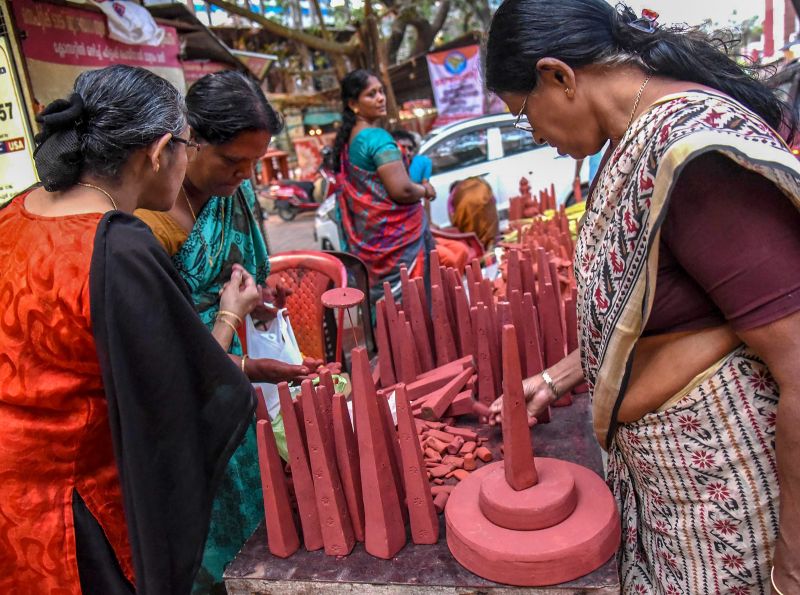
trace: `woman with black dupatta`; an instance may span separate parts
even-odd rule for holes
[[[116,66],[79,75],[70,99],[53,102],[41,114],[42,133],[37,137],[36,166],[43,185],[14,199],[0,211],[0,425],[0,593],[189,594],[202,555],[215,488],[231,454],[238,445],[251,419],[254,403],[249,382],[198,318],[184,283],[146,226],[129,214],[139,207],[168,210],[175,201],[186,169],[188,132],[183,97],[166,80],[138,67]],[[240,271],[223,293],[225,308],[235,312],[248,311],[259,297],[251,277]]]

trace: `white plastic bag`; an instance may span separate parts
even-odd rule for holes
[[[159,46],[163,41],[165,34],[164,29],[157,24],[153,17],[147,9],[129,0],[95,0],[94,4],[106,14],[109,37],[120,42],[131,45],[140,45]]]
[[[250,316],[246,316],[246,334],[249,357],[255,359],[267,358],[282,361],[289,364],[298,365],[302,364],[303,360],[285,308],[278,310],[276,317],[264,332],[256,328]],[[280,404],[276,385],[267,383],[254,383],[254,386],[261,388],[264,395],[268,412],[271,418],[275,419],[280,410]]]

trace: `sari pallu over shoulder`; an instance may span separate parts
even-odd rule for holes
[[[670,196],[683,169],[692,159],[710,151],[717,151],[743,167],[768,178],[800,209],[800,165],[779,136],[756,115],[728,97],[699,91],[667,96],[652,106],[633,123],[601,172],[583,222],[576,247],[575,268],[578,293],[579,338],[582,366],[593,397],[593,423],[599,443],[608,448],[615,432],[617,411],[625,395],[632,362],[632,352],[646,324],[653,303],[658,265],[660,228],[667,214]]]
[[[232,196],[212,196],[198,214],[196,222],[186,240],[171,260],[188,286],[198,314],[208,328],[212,330],[219,308],[219,292],[230,277],[233,264],[239,263],[252,274],[257,284],[263,285],[269,273],[268,250],[253,210],[257,200],[251,183],[245,180]],[[242,355],[242,347],[238,335],[233,335],[230,352],[236,355]]]

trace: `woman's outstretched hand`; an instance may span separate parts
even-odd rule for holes
[[[275,384],[282,382],[301,381],[318,368],[324,362],[311,358],[305,358],[302,364],[298,365],[294,364],[290,364],[277,360],[264,358],[258,359],[247,358],[246,367],[246,372],[251,381],[258,382],[265,382]]]
[[[537,423],[538,418],[557,398],[550,387],[544,380],[540,373],[523,381],[523,388],[528,416],[529,426]],[[502,395],[491,404],[490,408],[489,425],[496,425],[502,423]]]

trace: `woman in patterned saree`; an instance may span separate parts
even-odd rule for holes
[[[269,260],[265,241],[254,213],[256,198],[250,179],[255,164],[266,152],[272,136],[281,130],[282,122],[256,83],[239,73],[228,71],[203,77],[190,88],[186,97],[189,123],[195,148],[176,202],[169,212],[137,211],[136,215],[145,221],[171,256],[176,268],[187,283],[200,318],[252,381],[276,383],[301,378],[320,362],[306,361],[304,365],[291,365],[278,360],[245,358],[235,328],[241,321],[226,314],[220,306],[219,291],[241,265],[263,289],[269,272]],[[211,527],[202,566],[197,578],[195,593],[222,592],[222,572],[263,518],[263,508],[254,423],[230,461],[214,504]],[[267,318],[269,314],[261,306],[250,313],[256,319]],[[265,296],[265,301],[280,303],[282,296]]]
[[[341,187],[338,199],[338,214],[344,249],[360,257],[366,264],[370,277],[370,298],[373,303],[383,295],[383,282],[389,282],[397,298],[400,293],[400,267],[406,266],[410,275],[428,277],[429,253],[433,246],[428,219],[421,200],[435,198],[435,192],[429,183],[417,184],[410,179],[400,152],[391,134],[378,126],[380,120],[386,116],[386,100],[382,83],[377,76],[366,70],[357,70],[348,74],[340,83],[344,109],[342,125],[337,134],[331,158],[332,166]]]
[[[776,130],[794,131],[791,117],[772,93],[697,31],[661,28],[650,10],[639,18],[625,5],[612,6],[601,0],[506,0],[493,19],[486,54],[486,80],[538,143],[546,142],[574,158],[585,158],[612,141],[590,194],[576,249],[580,349],[542,374],[526,380],[529,413],[535,417],[550,402],[586,378],[593,398],[593,422],[599,442],[609,452],[608,481],[620,505],[624,539],[618,556],[624,593],[800,593],[800,468],[791,461],[800,446],[800,386],[796,366],[800,351],[800,167]]]

